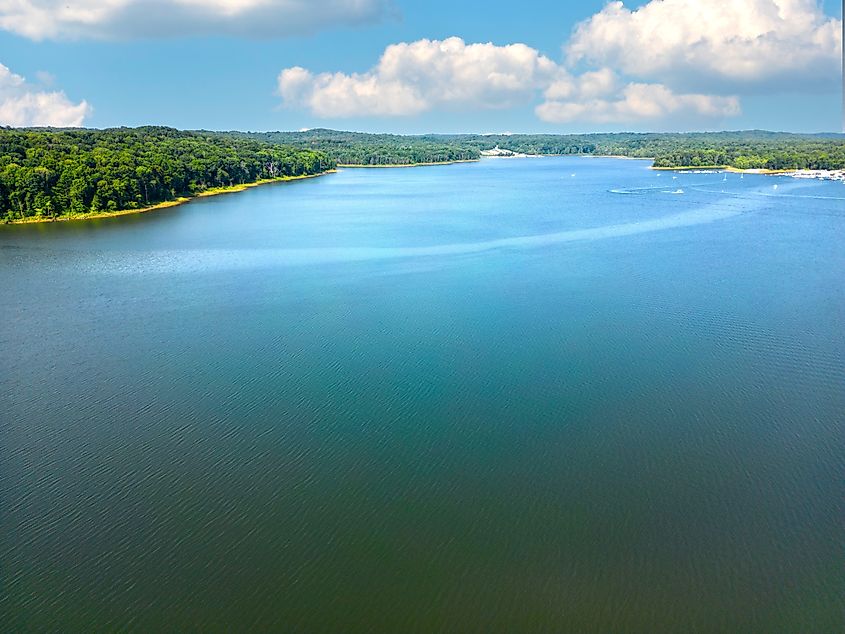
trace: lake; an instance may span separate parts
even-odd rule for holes
[[[313,180],[268,185],[152,213],[95,221],[0,227],[0,620],[9,631],[99,631],[474,632],[842,632],[845,391],[845,187],[838,183],[756,175],[661,173],[642,161],[590,158],[536,158],[405,169],[348,169]]]

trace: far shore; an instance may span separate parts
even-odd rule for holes
[[[587,154],[576,155],[579,156],[583,156],[589,158],[607,158],[629,160],[646,160],[653,161],[656,160],[652,157],[635,157],[619,155],[609,155]]]
[[[619,155],[605,155],[582,153],[552,154],[537,154],[516,153],[512,154],[491,154],[483,155],[484,160],[492,158],[499,159],[522,158],[586,158],[590,159],[599,158],[605,158],[629,160],[643,160],[654,161],[654,157],[635,157]]]
[[[8,221],[0,221],[0,224],[26,224],[47,223],[71,221],[101,219],[144,213],[177,206],[198,198],[238,192],[265,184],[286,182],[317,177],[336,172],[336,170],[328,170],[320,173],[295,176],[286,176],[268,179],[262,179],[254,182],[207,189],[191,197],[182,197],[141,208],[121,210],[109,212],[92,212],[80,214],[67,214],[51,217],[46,216],[36,217],[30,217]]]
[[[472,163],[477,162],[481,159],[462,159],[460,160],[454,160],[438,162],[426,162],[402,164],[380,164],[376,165],[364,164],[337,164],[338,168],[364,169],[379,168],[405,168],[431,166],[448,165],[462,163]]]

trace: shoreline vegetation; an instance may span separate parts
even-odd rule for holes
[[[335,169],[335,161],[319,150],[273,145],[248,139],[228,138],[160,127],[118,128],[103,130],[71,129],[17,129],[0,127],[0,221],[7,223],[97,218],[143,212],[170,207],[201,195],[236,191],[264,181],[276,181],[320,174]]]
[[[92,212],[77,214],[65,214],[51,217],[45,216],[34,216],[16,220],[6,221],[5,224],[15,225],[103,219],[151,212],[183,205],[197,199],[207,197],[239,192],[262,185],[295,181],[314,178],[337,172],[336,168],[319,173],[295,176],[286,176],[227,186],[217,187],[202,191],[193,196],[180,197],[173,200],[166,201],[145,207],[107,212]]]
[[[205,133],[323,151],[342,165],[446,164],[454,160],[476,159],[485,156],[594,156],[653,160],[655,167],[686,167],[701,169],[707,166],[730,166],[737,169],[757,169],[778,170],[793,169],[832,170],[845,168],[845,136],[838,134],[800,134],[767,132],[759,130],[709,133],[617,133],[571,134],[429,134],[409,136],[347,132],[324,129],[313,129],[297,132],[229,132]]]
[[[629,156],[621,155],[599,154],[592,154],[590,155],[585,155],[586,158],[608,158],[626,160],[648,160],[653,161],[656,159],[653,157],[647,157]]]
[[[741,169],[728,165],[705,165],[701,166],[681,165],[683,166],[661,167],[652,166],[650,169],[657,171],[663,171],[686,172],[694,171],[717,172],[725,172],[745,174],[760,174],[767,175],[790,174],[800,170],[794,169],[776,169],[754,168]]]
[[[362,169],[409,168],[418,167],[433,166],[450,165],[464,163],[472,163],[479,162],[480,158],[475,158],[471,159],[462,159],[433,162],[399,163],[393,164],[350,164],[338,163],[337,168]]]
[[[704,173],[726,173],[789,176],[800,179],[827,180],[845,182],[845,170],[841,169],[837,170],[788,169],[773,169],[755,168],[741,169],[727,165],[707,166],[650,167],[653,170],[662,171]]]
[[[101,218],[139,213],[175,206],[197,197],[240,191],[257,184],[319,175],[336,169],[402,168],[474,162],[484,158],[527,158],[541,156],[605,157],[632,160],[651,160],[653,169],[676,171],[713,170],[765,174],[790,174],[797,178],[845,180],[845,136],[836,134],[794,134],[759,131],[707,133],[606,133],[575,135],[529,134],[398,135],[358,133],[319,129],[296,132],[238,132],[184,131],[163,127],[95,129],[0,128],[0,223],[18,224]]]

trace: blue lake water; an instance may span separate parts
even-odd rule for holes
[[[754,175],[674,174],[650,171],[646,161],[545,157],[408,169],[357,170],[200,200],[159,212],[97,221],[0,227],[0,619],[10,631],[145,631],[431,632],[842,632],[845,411],[845,188],[843,184]]]

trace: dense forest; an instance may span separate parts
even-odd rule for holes
[[[673,139],[664,140],[656,153],[654,167],[702,166],[713,165],[734,167],[740,169],[810,169],[825,170],[845,168],[845,138],[841,135],[835,136],[758,133],[749,134],[737,133],[725,133],[705,135],[682,135],[673,147]]]
[[[450,136],[409,136],[347,132],[324,129],[314,129],[300,132],[233,132],[216,133],[226,137],[256,140],[272,144],[279,144],[325,152],[340,165],[371,166],[408,165],[431,163],[441,163],[466,160],[476,160],[480,158],[479,148]],[[203,131],[206,135],[215,133]]]
[[[100,130],[24,129],[0,128],[0,219],[11,221],[34,216],[47,217],[136,209],[179,198],[193,196],[211,188],[250,183],[263,179],[316,174],[334,168],[334,163],[325,153],[248,140],[186,132],[160,127]]]
[[[742,169],[758,168],[771,169],[845,169],[845,138],[841,135],[805,135],[757,131],[705,133],[615,133],[572,135],[535,134],[527,135],[429,135],[405,136],[343,132],[321,129],[300,132],[220,133],[224,135],[323,151],[341,164],[368,165],[394,165],[474,159],[480,157],[480,151],[496,147],[520,153],[547,155],[614,155],[655,159],[655,167],[712,166],[730,166]]]
[[[483,137],[455,137],[455,142],[483,148],[492,144],[504,149],[531,154],[583,154],[614,155],[654,159],[654,167],[670,167],[729,166],[741,169],[761,168],[766,169],[845,169],[845,138],[841,135],[805,135],[756,131],[742,132],[694,133],[630,133],[571,135],[518,135]]]
[[[472,135],[450,137],[457,143],[481,149],[498,146],[503,149],[529,154],[552,154],[556,155],[579,154],[612,155],[655,159],[655,167],[708,166],[730,166],[743,169],[756,168],[781,169],[837,169],[845,166],[845,137],[838,135],[805,135],[756,131],[741,132],[695,133],[617,133],[574,135],[500,135],[479,137]]]

